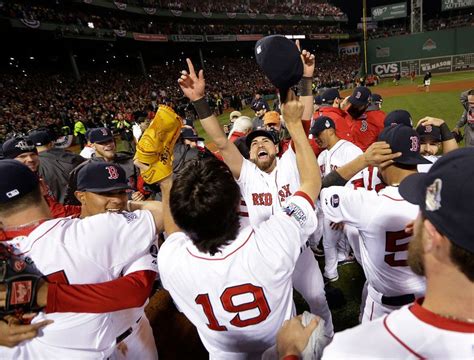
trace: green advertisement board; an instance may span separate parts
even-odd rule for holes
[[[389,5],[384,6],[374,7],[371,9],[372,19],[375,21],[381,21],[398,18],[407,17],[407,6],[406,1],[402,3],[397,3]]]

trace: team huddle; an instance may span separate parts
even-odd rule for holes
[[[383,358],[472,358],[474,323],[474,234],[469,222],[473,215],[470,205],[474,192],[468,182],[474,173],[474,149],[460,149],[445,121],[429,116],[414,124],[408,111],[397,110],[385,115],[381,110],[382,98],[365,87],[355,88],[351,96],[343,99],[335,88],[325,91],[316,102],[311,89],[316,57],[283,37],[271,36],[256,43],[256,59],[266,75],[280,90],[280,117],[270,113],[262,100],[257,104],[253,128],[239,136],[226,135],[205,99],[206,87],[203,70],[196,72],[190,59],[177,84],[194,107],[202,127],[218,150],[218,155],[197,156],[175,166],[180,137],[182,121],[170,107],[160,105],[154,119],[138,141],[133,165],[143,181],[161,195],[161,201],[145,200],[130,185],[130,168],[125,169],[110,156],[110,161],[86,161],[73,170],[75,205],[60,205],[38,171],[37,149],[28,139],[15,139],[3,144],[4,159],[0,161],[0,240],[12,256],[35,266],[44,278],[35,286],[23,280],[1,288],[0,297],[7,307],[33,301],[40,310],[32,319],[20,312],[3,312],[6,329],[1,329],[0,357],[5,359],[54,358],[127,359],[157,359],[159,351],[144,309],[157,281],[169,292],[178,310],[195,326],[211,359]],[[355,260],[362,266],[366,279],[361,301],[360,326],[336,334],[325,293],[326,283],[339,281],[338,263]],[[89,136],[100,155],[115,147],[112,134],[105,128],[93,130]],[[299,291],[313,314],[307,324],[296,314],[292,289]],[[324,249],[325,266],[322,274],[314,254]],[[247,117],[237,117],[233,125],[252,122]]]

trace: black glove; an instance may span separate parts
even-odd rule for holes
[[[41,310],[36,301],[37,291],[42,281],[42,276],[32,263],[31,261],[26,261],[20,257],[13,254],[8,245],[0,244],[0,283],[5,285],[7,294],[4,308],[0,308],[0,317],[10,314],[18,314],[34,312]]]

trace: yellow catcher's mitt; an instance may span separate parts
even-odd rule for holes
[[[137,145],[137,149],[135,155],[135,161],[140,169],[142,177],[146,183],[151,184],[158,182],[172,173],[172,166],[174,146],[180,134],[180,130],[182,126],[181,118],[169,107],[164,105],[160,105],[156,114],[150,125],[144,132]]]

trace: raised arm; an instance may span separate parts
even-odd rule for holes
[[[188,71],[183,70],[178,82],[184,94],[193,104],[203,127],[206,132],[210,137],[219,150],[225,162],[231,170],[234,177],[239,179],[243,158],[236,146],[227,138],[216,117],[210,109],[205,99],[205,81],[202,69],[197,75],[190,59],[186,59],[188,66]]]
[[[375,142],[368,148],[364,154],[360,155],[350,162],[326,175],[323,180],[322,185],[323,188],[333,186],[343,186],[353,177],[358,173],[370,165],[375,166],[381,166],[383,167],[393,163],[393,159],[401,156],[401,153],[392,153],[389,145],[385,142]]]
[[[304,106],[304,110],[302,116],[302,120],[305,121],[311,120],[313,112],[313,102],[312,87],[313,77],[315,66],[315,56],[306,50],[302,50],[301,53],[301,57],[303,64],[303,76],[298,85],[299,89],[300,99]],[[296,42],[297,48],[301,50],[300,47],[299,39]]]
[[[150,211],[153,217],[155,224],[157,233],[162,233],[164,228],[163,215],[163,207],[162,202],[156,201],[137,201],[129,200],[127,204],[127,210],[131,211],[140,210],[146,210]]]
[[[453,150],[458,149],[458,145],[453,135],[444,120],[436,118],[430,117],[425,117],[418,121],[417,127],[421,125],[423,126],[430,125],[438,127],[440,129],[442,145],[443,145],[443,155]]]
[[[299,190],[307,194],[313,201],[318,197],[321,186],[321,177],[319,167],[317,163],[315,155],[310,146],[301,122],[301,118],[303,114],[304,106],[301,102],[297,100],[292,90],[289,90],[287,100],[288,101],[281,106],[283,116],[295,147],[297,165],[301,183]]]

